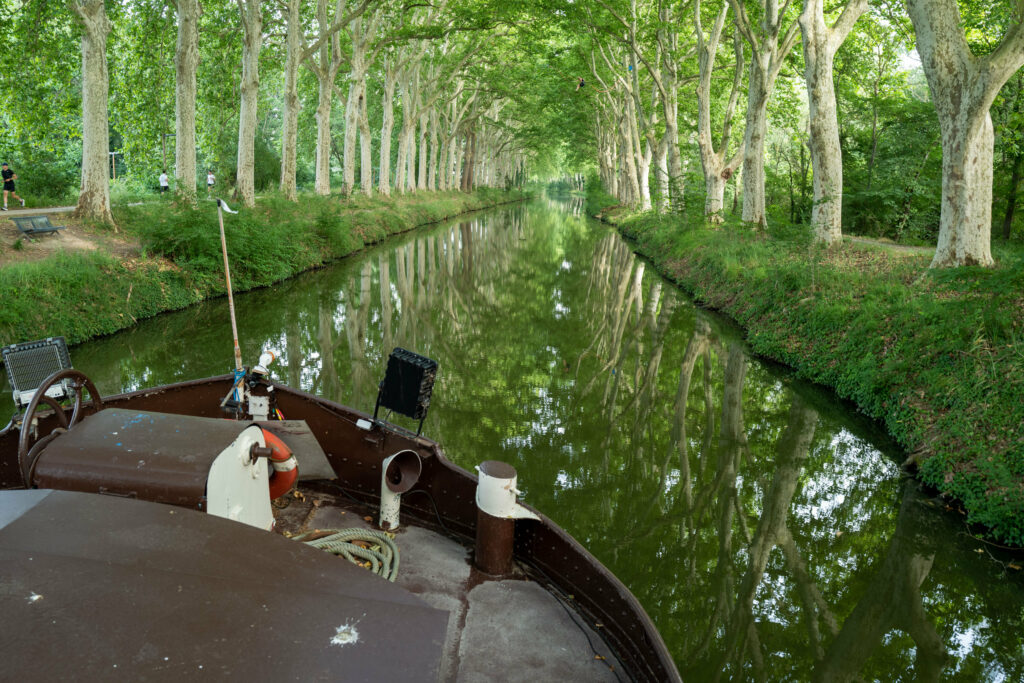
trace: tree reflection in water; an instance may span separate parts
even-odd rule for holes
[[[315,273],[237,298],[243,355],[250,362],[265,347],[282,351],[275,377],[335,400],[371,410],[388,353],[397,345],[437,358],[441,369],[424,432],[440,441],[452,459],[466,468],[495,457],[515,465],[528,500],[563,525],[629,586],[652,615],[687,679],[844,680],[1023,679],[1024,588],[1020,576],[987,559],[953,519],[936,511],[911,481],[902,480],[885,437],[832,397],[750,356],[736,328],[696,308],[640,261],[618,235],[580,217],[578,203],[548,201],[494,211],[407,236]],[[95,379],[104,393],[223,373],[231,366],[232,346],[225,302],[217,301],[142,323],[136,329],[72,349],[74,364]]]

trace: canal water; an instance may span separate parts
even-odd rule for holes
[[[280,352],[272,376],[295,387],[371,412],[388,354],[398,345],[438,360],[439,376],[423,432],[441,443],[451,460],[468,469],[490,458],[516,466],[526,500],[553,518],[623,580],[649,612],[687,680],[1024,680],[1024,580],[1020,558],[974,539],[962,521],[899,474],[900,453],[876,426],[828,392],[795,379],[789,371],[752,356],[735,326],[698,308],[636,255],[617,233],[582,216],[580,202],[545,200],[480,213],[399,238],[321,270],[236,298],[243,357],[252,364],[264,348]],[[234,360],[226,300],[222,299],[143,322],[129,331],[70,349],[73,362],[106,394],[229,372]]]

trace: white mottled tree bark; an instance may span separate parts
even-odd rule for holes
[[[109,78],[106,57],[106,46],[111,24],[107,17],[103,0],[74,0],[71,6],[82,28],[82,168],[80,192],[74,216],[114,224],[110,208],[109,179],[108,170],[109,162],[108,99]]]
[[[811,222],[816,241],[831,245],[842,240],[842,204],[843,182],[842,160],[833,76],[833,65],[835,53],[845,40],[857,20],[868,9],[868,0],[850,0],[832,28],[826,25],[824,17],[824,0],[805,0],[803,11],[799,18],[802,33],[809,108],[809,144],[813,173],[813,203]]]
[[[409,192],[415,190],[415,177],[414,173],[416,149],[415,128],[416,119],[415,114],[418,98],[418,89],[415,84],[418,79],[419,62],[422,51],[417,55],[410,57],[408,64],[399,74],[399,90],[402,100],[402,107],[403,117],[399,135],[399,149],[396,167],[397,176],[395,186],[399,192]]]
[[[428,189],[432,191],[437,190],[438,161],[439,157],[438,143],[439,114],[436,107],[432,107],[430,111],[430,153],[429,168]]]
[[[297,92],[297,76],[303,48],[301,40],[300,9],[301,0],[287,0],[286,58],[284,68],[285,77],[283,98],[282,144],[280,189],[287,199],[297,201],[296,173],[297,169],[297,134],[300,103]]]
[[[627,192],[623,194],[624,203],[631,205],[639,204],[640,198],[639,173],[636,164],[637,159],[634,141],[634,127],[629,115],[629,100],[623,102],[623,114],[620,120],[620,135],[623,142],[622,149],[625,165],[626,183],[621,186]]]
[[[743,179],[743,201],[742,220],[757,227],[766,227],[764,151],[767,104],[784,61],[794,44],[797,36],[798,22],[793,20],[783,35],[782,29],[786,13],[790,5],[789,0],[780,9],[778,0],[760,0],[761,7],[759,28],[756,33],[741,0],[727,0],[734,13],[736,27],[751,46],[752,52],[748,81],[748,94],[744,142]]]
[[[668,156],[667,181],[669,207],[682,211],[684,192],[684,177],[679,146],[678,123],[678,65],[675,55],[678,50],[678,35],[675,30],[670,3],[664,3],[660,12],[661,26],[656,34],[660,43],[663,64],[661,81],[662,85],[662,103],[665,129],[664,138]]]
[[[316,77],[318,84],[318,103],[315,116],[317,124],[314,191],[320,195],[330,195],[330,159],[332,146],[331,131],[331,116],[333,107],[334,83],[344,59],[341,49],[340,30],[360,17],[370,4],[371,0],[366,0],[349,12],[342,14],[347,0],[335,0],[333,22],[328,19],[327,0],[317,0],[317,13],[318,37],[312,44],[303,47],[301,61]]]
[[[597,1],[615,17],[625,31],[622,41],[629,49],[628,58],[629,69],[624,73],[618,66],[621,60],[616,56],[610,57],[604,47],[597,44],[602,57],[616,81],[630,96],[633,106],[627,110],[629,125],[633,135],[632,146],[636,158],[635,165],[638,177],[638,199],[641,210],[646,211],[652,208],[652,200],[650,190],[650,170],[654,150],[659,146],[655,104],[652,96],[652,111],[648,113],[643,104],[639,72],[640,62],[645,66],[654,83],[654,96],[666,101],[668,96],[662,76],[662,65],[660,59],[647,60],[640,48],[638,37],[638,9],[635,0],[630,3],[629,14],[620,13],[603,0]],[[665,47],[659,30],[659,49]],[[669,17],[662,11],[658,18],[664,19]],[[665,201],[658,209],[667,206]]]
[[[742,43],[738,35],[733,39],[735,59],[733,84],[729,99],[725,109],[721,134],[716,148],[712,132],[711,103],[711,82],[716,56],[729,6],[724,5],[717,16],[709,36],[705,37],[701,19],[701,2],[697,0],[695,8],[698,66],[699,73],[696,91],[698,106],[698,120],[697,141],[705,183],[705,217],[711,223],[718,224],[723,221],[724,188],[742,159],[743,147],[736,150],[730,158],[726,159],[732,128],[732,120],[741,90],[743,70]]]
[[[427,190],[427,172],[428,150],[427,144],[429,116],[428,112],[421,110],[419,118],[419,151],[417,182],[417,190]]]
[[[339,34],[340,26],[329,22],[327,10],[327,0],[317,0],[317,20],[320,30],[319,45],[313,45],[307,48],[308,55],[304,62],[318,80],[318,103],[315,116],[317,124],[315,163],[315,180],[314,189],[317,195],[330,195],[331,117],[334,91],[333,86],[342,62],[341,44]],[[335,18],[339,17],[344,6],[344,0],[335,0]],[[316,62],[311,57],[318,52],[319,58]]]
[[[262,17],[260,0],[236,0],[240,13],[243,29],[242,71],[238,142],[236,173],[236,196],[248,207],[253,207],[255,203],[254,169],[255,161],[255,135],[257,123],[258,94],[259,84],[258,65],[259,55],[262,45]]]
[[[196,111],[198,52],[198,23],[202,12],[198,0],[176,0],[176,6],[178,26],[175,58],[176,82],[175,105],[176,109],[175,140],[175,173],[177,194],[190,200],[195,200],[197,178],[196,139]]]
[[[393,105],[396,80],[396,72],[395,59],[389,56],[385,56],[382,70],[384,77],[382,100],[382,108],[383,112],[380,142],[379,174],[378,189],[384,195],[389,197],[391,190],[391,145],[394,126],[394,114]]]
[[[942,200],[938,244],[930,267],[974,265],[989,266],[993,264],[990,247],[993,164],[993,129],[989,110],[1002,85],[1024,64],[1024,16],[1019,16],[997,48],[983,57],[974,56],[967,45],[956,0],[905,0],[915,30],[917,47],[939,119],[943,156]],[[1018,3],[1018,13],[1024,15],[1024,4]]]
[[[358,121],[361,153],[360,176],[360,191],[367,196],[372,196],[373,190],[372,145],[372,137],[368,117],[366,83],[364,77],[360,98],[359,117]]]
[[[351,48],[349,83],[349,89],[346,102],[343,156],[343,170],[344,194],[349,195],[354,191],[355,177],[355,147],[357,132],[361,139],[361,166],[369,169],[371,182],[366,182],[367,178],[365,171],[361,169],[361,189],[364,194],[372,195],[372,163],[368,163],[371,143],[368,120],[365,124],[365,133],[362,119],[366,108],[367,72],[376,56],[370,56],[370,46],[376,30],[378,16],[375,12],[368,19],[361,16],[355,18],[349,25]]]
[[[343,139],[343,186],[342,191],[344,195],[349,196],[354,189],[355,179],[355,148],[358,131],[358,123],[360,103],[360,83],[350,81],[345,107]]]

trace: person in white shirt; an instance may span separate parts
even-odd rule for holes
[[[162,193],[166,193],[169,189],[169,181],[168,176],[165,168],[159,177],[160,191]]]
[[[208,171],[207,176],[207,180],[208,198],[212,193],[212,189],[215,183],[215,177],[212,169]]]

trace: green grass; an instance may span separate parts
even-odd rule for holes
[[[1001,247],[997,251],[998,267],[929,271],[930,254],[906,253],[848,242],[830,251],[815,247],[800,234],[756,234],[736,224],[710,229],[700,219],[620,214],[611,218],[660,269],[703,304],[731,315],[747,330],[750,345],[758,353],[791,365],[802,376],[835,389],[838,394],[853,401],[867,414],[884,422],[892,435],[914,455],[923,482],[961,501],[970,522],[984,525],[999,541],[1024,546],[1024,355],[1024,249]],[[615,203],[611,198],[595,193],[587,201],[591,210]]]
[[[43,261],[18,263],[0,268],[0,294],[6,304],[0,308],[0,345],[63,334],[71,344],[116,331],[164,311],[178,309],[225,292],[217,213],[211,201],[200,201],[198,207],[165,201],[114,208],[114,217],[121,231],[139,240],[144,257],[129,263],[102,253],[62,252]],[[482,189],[473,192],[417,193],[390,198],[354,198],[346,202],[335,197],[301,196],[298,204],[272,194],[259,201],[254,209],[240,209],[238,215],[227,216],[224,222],[235,292],[266,286],[352,253],[394,234],[476,209],[525,198],[525,193]]]

